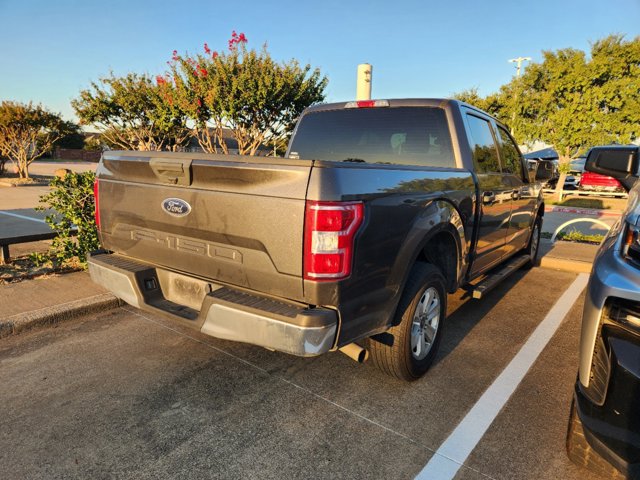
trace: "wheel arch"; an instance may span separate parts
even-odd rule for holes
[[[440,270],[446,281],[447,292],[452,293],[458,288],[459,282],[459,266],[461,262],[461,250],[460,239],[456,237],[449,225],[441,225],[440,228],[426,239],[425,244],[418,253],[415,261],[422,261],[434,265]]]
[[[398,291],[398,296],[402,293],[412,267],[417,261],[421,261],[432,264],[440,269],[447,282],[447,291],[451,293],[458,288],[468,266],[467,261],[468,245],[461,216],[455,207],[450,202],[443,200],[433,202],[425,211],[425,214],[418,216],[398,255],[390,277],[390,283],[395,284]]]

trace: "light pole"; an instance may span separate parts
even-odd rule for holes
[[[524,61],[530,61],[533,59],[530,57],[523,57],[521,56],[513,59],[509,59],[508,62],[513,63],[517,63],[516,70],[516,76],[519,77],[521,72],[521,66]]]
[[[517,64],[516,69],[516,77],[519,78],[521,73],[521,66],[524,61],[530,61],[533,59],[530,57],[524,57],[520,56],[516,58],[510,59],[509,58],[508,62]],[[516,82],[515,88],[514,101],[514,107],[512,112],[510,129],[510,133],[514,135],[513,126],[515,119],[516,109],[518,98],[519,86]]]

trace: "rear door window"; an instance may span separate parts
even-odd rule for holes
[[[502,168],[504,172],[513,174],[523,180],[523,173],[522,158],[518,149],[511,137],[502,127],[498,126],[498,131],[501,138]]]
[[[467,114],[467,118],[470,134],[470,144],[477,173],[496,173],[501,172],[496,143],[488,121],[474,115]]]
[[[334,161],[443,167],[456,167],[445,110],[439,108],[425,107],[377,107],[375,108],[359,108],[322,111],[306,113],[298,126],[289,153],[290,158]]]

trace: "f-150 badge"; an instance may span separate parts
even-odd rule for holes
[[[162,207],[165,212],[173,216],[179,217],[183,217],[189,214],[191,210],[191,206],[185,201],[181,199],[177,198],[167,198],[162,203]]]

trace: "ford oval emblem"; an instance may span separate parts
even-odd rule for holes
[[[191,206],[185,201],[181,199],[177,198],[167,198],[162,203],[162,207],[165,212],[173,216],[179,217],[183,217],[189,214],[191,210]]]

